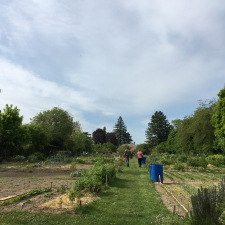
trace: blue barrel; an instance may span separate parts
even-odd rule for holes
[[[146,156],[145,158],[144,156],[141,162],[141,164],[145,164],[146,160]]]
[[[152,164],[154,165],[150,165],[150,172],[151,170],[150,175],[150,177],[153,182],[160,182],[159,177],[159,175],[161,179],[161,183],[163,183],[163,165],[159,164]]]

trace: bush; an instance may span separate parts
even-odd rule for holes
[[[179,161],[182,162],[187,162],[187,156],[183,155],[180,155],[178,158]]]
[[[85,176],[87,172],[87,169],[79,169],[70,173],[70,177],[78,177]]]
[[[211,164],[218,167],[218,166],[223,165],[225,164],[225,157],[224,157],[221,155],[215,155],[211,156],[209,156],[206,158],[206,162],[207,160],[208,164]]]
[[[176,170],[184,170],[185,168],[180,162],[176,162],[178,163],[175,163],[174,168]]]
[[[202,189],[204,188],[199,189],[197,194],[193,196],[191,196],[192,210],[190,213],[193,225],[207,225],[220,224],[220,223],[219,219],[223,211],[223,207],[221,207],[225,199],[225,197],[224,190],[225,192],[224,177],[223,179],[218,186],[218,191],[215,185],[211,188],[207,189],[207,188]]]
[[[39,161],[37,157],[38,156],[36,156],[33,154],[29,156],[28,159],[29,162],[33,162],[34,163]]]
[[[81,159],[77,159],[77,162],[81,164],[85,164],[86,162],[85,161]]]
[[[196,167],[200,167],[207,168],[208,163],[204,157],[200,157],[198,158],[188,158],[187,161],[188,166]]]
[[[23,162],[27,159],[23,156],[21,155],[16,155],[13,159],[12,157],[12,161],[15,162]]]
[[[172,160],[163,158],[161,158],[160,161],[161,164],[166,165],[171,165],[172,164]]]

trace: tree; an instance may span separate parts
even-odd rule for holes
[[[68,149],[73,152],[79,153],[83,151],[86,151],[91,152],[92,150],[92,145],[93,143],[91,137],[90,137],[84,133],[79,130],[73,132],[66,141],[65,145],[67,148]]]
[[[28,134],[29,134],[26,142],[26,146],[23,147],[27,150],[26,155],[30,155],[35,152],[40,152],[45,153],[44,148],[46,144],[47,146],[48,140],[46,134],[44,130],[41,125],[42,124],[34,124],[30,123],[32,124],[24,124],[23,127],[28,130]]]
[[[114,132],[119,144],[119,145],[124,144],[130,144],[132,141],[132,139],[130,135],[127,131],[127,127],[125,125],[123,120],[121,116],[118,119],[118,120],[114,127],[113,132]]]
[[[48,139],[49,144],[53,146],[58,146],[59,148],[63,148],[65,142],[69,136],[70,135],[71,135],[74,130],[79,130],[79,125],[75,123],[73,123],[73,119],[68,112],[64,110],[59,107],[54,107],[53,109],[38,113],[32,120],[31,124],[40,124],[44,131]]]
[[[92,138],[94,142],[94,144],[101,144],[105,143],[106,138],[106,134],[105,131],[99,128],[97,129],[92,134]]]
[[[162,142],[166,141],[170,131],[171,131],[172,128],[162,111],[157,111],[153,114],[151,118],[151,122],[148,123],[148,127],[146,130],[146,143],[147,143],[152,147],[157,145],[161,143]]]
[[[206,154],[210,152],[214,151],[214,143],[215,141],[214,128],[211,123],[212,115],[214,111],[215,105],[215,101],[213,100],[207,100],[205,101],[199,101],[199,106],[195,111],[193,115],[188,116],[184,117],[184,118],[176,130],[177,132],[175,139],[176,139],[177,146],[179,146],[183,153],[184,152],[202,152]]]
[[[118,141],[114,132],[108,132],[106,135],[106,143],[109,143],[107,142],[111,143],[116,146],[118,145]]]
[[[222,148],[225,153],[225,150],[225,113],[225,85],[224,88],[219,91],[218,95],[219,99],[218,100],[215,107],[215,111],[212,117],[212,124],[215,128],[215,135],[218,141],[218,143]]]
[[[7,156],[12,156],[12,154],[18,154],[22,147],[22,145],[26,139],[27,138],[27,134],[26,129],[23,129],[22,124],[23,116],[20,116],[19,113],[20,110],[16,108],[18,107],[13,108],[13,105],[8,106],[8,104],[7,103],[5,108],[1,114],[1,128],[2,126],[1,133],[1,144],[2,150],[1,154],[5,153],[4,154],[5,158]]]

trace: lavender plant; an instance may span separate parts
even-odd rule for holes
[[[219,219],[223,211],[223,207],[225,198],[225,187],[224,183],[225,179],[223,178],[221,182],[219,183],[218,187],[214,186],[211,188],[204,188],[198,189],[198,193],[195,195],[191,196],[192,209],[190,213],[193,225],[213,225],[220,224],[220,220]]]

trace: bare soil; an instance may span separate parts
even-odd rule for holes
[[[62,185],[66,187],[67,191],[72,187],[74,183],[77,178],[70,178],[70,173],[75,170],[70,170],[70,164],[59,167],[53,168],[47,168],[21,167],[15,168],[8,166],[0,166],[0,201],[3,201],[11,196],[23,194],[28,192],[34,189],[42,189],[48,187],[52,187],[52,194],[47,197],[44,197],[44,194],[36,195],[14,203],[4,206],[0,206],[0,210],[11,210],[15,209],[17,210],[40,211],[47,211],[53,213],[61,213],[69,210],[64,208],[60,208],[54,209],[55,208],[42,207],[43,203],[53,200],[62,195],[59,191]],[[77,164],[76,169],[84,168],[86,169],[92,166],[91,164]],[[21,202],[23,204],[21,207]]]

